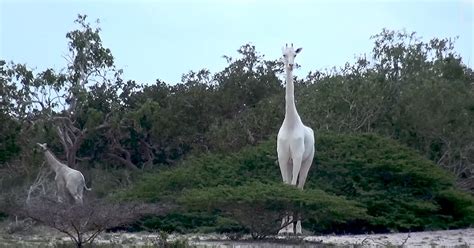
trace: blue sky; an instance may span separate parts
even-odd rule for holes
[[[442,38],[459,36],[454,48],[463,58],[464,63],[472,68],[474,63],[474,39],[473,0],[445,1],[374,1],[337,1],[296,0],[292,1],[274,0],[190,0],[132,1],[48,0],[44,1],[24,0],[0,0],[0,59],[22,63],[38,70],[49,68],[60,69],[66,66],[67,42],[66,33],[77,28],[74,22],[78,14],[87,14],[90,22],[100,18],[101,35],[104,45],[112,50],[117,66],[124,69],[124,78],[135,80],[140,83],[153,83],[158,78],[170,84],[180,82],[182,73],[207,67],[213,73],[222,70],[227,64],[221,55],[238,56],[236,51],[242,44],[251,43],[268,59],[280,58],[282,45],[292,42],[303,49],[296,62],[302,66],[295,74],[304,78],[310,70],[318,70],[335,66],[343,66],[345,62],[352,62],[356,56],[371,52],[374,43],[369,37],[380,32],[383,28],[414,31],[426,41],[434,37]]]

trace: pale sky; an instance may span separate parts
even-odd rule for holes
[[[303,78],[309,71],[342,66],[347,62],[353,62],[355,57],[365,53],[369,54],[374,46],[370,36],[378,33],[383,29],[414,31],[426,41],[433,37],[444,38],[459,36],[454,48],[463,58],[464,63],[473,68],[474,60],[473,17],[474,7],[473,0],[446,1],[383,1],[367,0],[363,1],[297,0],[292,1],[274,0],[188,0],[134,1],[48,0],[44,1],[24,0],[0,0],[0,59],[26,64],[37,71],[49,68],[59,70],[66,66],[67,42],[66,33],[79,27],[73,23],[78,14],[87,14],[90,22],[100,19],[101,35],[104,46],[112,50],[117,67],[124,69],[124,80],[133,79],[140,83],[154,83],[157,78],[171,84],[180,82],[182,74],[192,70],[207,68],[213,73],[221,71],[227,64],[222,55],[237,56],[236,49],[249,42],[268,59],[278,59],[281,55],[281,47],[287,42],[304,49],[296,61],[302,67],[294,73]]]

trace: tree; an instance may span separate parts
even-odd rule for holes
[[[78,204],[72,205],[63,203],[59,203],[54,199],[46,197],[37,197],[30,200],[28,204],[24,204],[22,200],[11,205],[4,211],[10,214],[25,218],[30,218],[41,224],[55,229],[67,235],[72,240],[76,247],[83,247],[87,244],[92,244],[98,235],[108,229],[121,227],[129,224],[133,224],[142,217],[148,215],[159,215],[168,212],[171,207],[167,206],[128,202],[113,202],[102,199],[95,199],[87,201],[83,204]]]
[[[82,29],[69,32],[66,36],[69,40],[69,48],[70,54],[68,58],[68,63],[67,74],[63,76],[65,79],[64,84],[67,85],[67,93],[65,100],[67,104],[67,108],[62,111],[60,115],[53,118],[59,139],[66,154],[68,166],[75,168],[77,153],[86,136],[89,132],[109,127],[108,119],[111,109],[110,102],[117,102],[115,93],[121,84],[120,74],[121,70],[116,71],[113,64],[114,60],[110,50],[102,46],[102,42],[99,34],[100,28],[92,29],[86,21],[86,15],[79,15],[76,21]],[[102,120],[102,123],[97,123],[98,120]],[[113,73],[113,77],[107,75]],[[90,86],[90,92],[86,89]]]
[[[190,190],[185,192],[179,200],[182,203],[189,209],[213,212],[217,212],[225,217],[233,219],[244,228],[250,232],[251,236],[255,239],[262,239],[269,235],[275,235],[282,227],[281,219],[289,212],[305,221],[312,220],[321,223],[334,223],[345,222],[350,220],[366,218],[365,212],[356,202],[347,200],[342,197],[327,194],[318,190],[307,190],[303,191],[280,183],[266,184],[255,182],[236,187],[228,186],[223,186],[212,188]]]
[[[391,31],[385,29],[374,37],[374,48],[371,56],[362,56],[353,64],[347,63],[344,67],[330,71],[309,73],[304,87],[298,89],[296,98],[301,99],[299,109],[310,125],[317,130],[329,130],[339,132],[370,132],[392,137],[413,148],[442,167],[454,173],[458,178],[458,185],[471,192],[474,188],[473,167],[473,147],[474,134],[472,129],[474,114],[472,110],[474,95],[473,85],[474,75],[471,69],[462,63],[462,59],[454,51],[454,40],[434,38],[424,43],[416,34],[403,31]]]
[[[113,64],[113,57],[109,49],[103,47],[98,28],[93,29],[86,21],[86,15],[79,15],[76,21],[80,26],[79,30],[69,32],[66,36],[69,40],[69,54],[66,58],[68,63],[66,70],[58,73],[51,69],[35,74],[24,65],[12,64],[3,73],[10,94],[9,115],[20,120],[28,120],[29,122],[46,121],[53,127],[65,153],[68,166],[75,168],[77,154],[84,140],[89,133],[109,126],[107,117],[111,110],[113,103],[117,101],[116,92],[121,85],[120,70],[116,70]]]
[[[452,172],[457,176],[459,186],[472,192],[474,188],[474,176],[472,172],[474,168],[473,146],[474,132],[470,127],[474,124],[474,113],[471,108],[474,104],[474,95],[473,84],[474,74],[472,70],[462,63],[461,57],[454,52],[454,40],[433,38],[428,42],[423,42],[414,33],[399,32],[384,30],[379,34],[374,36],[375,42],[373,57],[377,71],[388,76],[387,84],[391,91],[389,104],[390,108],[380,131],[387,133],[419,150],[427,157],[431,159],[444,168]]]
[[[281,82],[277,77],[277,73],[282,71],[283,65],[276,61],[263,60],[263,55],[258,54],[254,45],[247,44],[240,47],[237,52],[241,55],[241,58],[235,60],[229,56],[224,56],[229,64],[223,71],[218,73],[214,76],[217,86],[217,90],[219,97],[215,100],[220,107],[220,114],[228,118],[232,118],[241,112],[256,105],[259,101],[280,91],[281,89]]]

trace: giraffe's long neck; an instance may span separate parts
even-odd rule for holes
[[[287,66],[286,68],[286,94],[285,98],[286,102],[285,117],[286,120],[292,122],[296,121],[299,117],[297,111],[294,98],[294,87],[292,71]]]
[[[47,162],[55,172],[55,173],[59,173],[58,172],[62,167],[66,167],[67,166],[63,164],[50,152],[52,151],[47,150],[44,152]]]

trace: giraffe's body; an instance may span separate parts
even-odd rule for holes
[[[58,160],[47,147],[46,144],[38,144],[44,151],[45,157],[47,162],[55,173],[55,178],[57,189],[57,196],[59,202],[70,202],[72,201],[79,204],[83,204],[83,193],[84,189],[90,191],[91,189],[87,188],[83,174],[81,172],[71,168],[66,165]]]
[[[294,98],[293,68],[295,55],[300,52],[301,48],[294,50],[293,46],[287,47],[283,51],[286,75],[285,118],[281,127],[278,133],[277,142],[278,161],[284,183],[293,185],[303,189],[310,168],[313,160],[315,150],[314,143],[314,133],[312,129],[304,125],[297,111]],[[295,231],[292,224],[288,225],[279,232],[282,233],[292,233],[301,234],[301,223],[298,219]],[[288,216],[282,220],[282,225],[292,221],[294,217]]]

